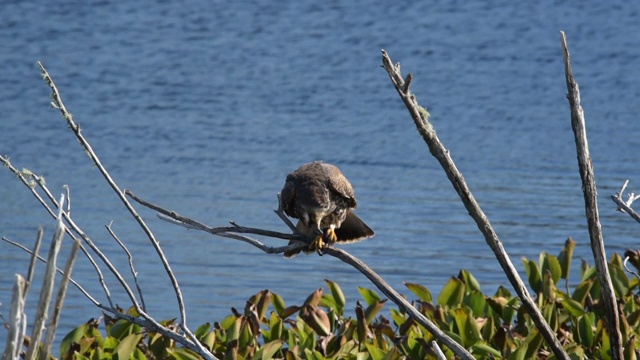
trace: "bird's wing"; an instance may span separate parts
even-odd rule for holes
[[[357,207],[357,203],[355,198],[355,194],[352,186],[348,180],[341,172],[336,166],[330,164],[322,163],[323,170],[327,178],[327,182],[330,188],[341,196],[349,201],[350,207],[355,208]]]
[[[292,178],[289,175],[281,192],[281,199],[284,211],[289,216],[295,218],[299,218],[295,210],[296,188],[295,183]]]
[[[337,238],[337,242],[347,243],[360,241],[374,236],[375,235],[374,231],[370,228],[351,210],[347,210],[346,217],[339,228],[333,229]]]

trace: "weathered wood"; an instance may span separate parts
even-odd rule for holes
[[[573,76],[565,34],[561,31],[561,40],[564,58],[566,80],[568,92],[567,97],[569,101],[571,112],[571,122],[575,138],[578,161],[585,203],[585,208],[592,250],[598,278],[602,291],[602,299],[605,307],[607,323],[607,330],[610,338],[612,359],[621,359],[623,355],[623,345],[616,299],[607,264],[606,255],[599,217],[597,202],[597,191],[591,157],[589,152],[584,113],[580,100],[579,87]]]
[[[414,94],[409,89],[400,72],[400,66],[393,64],[386,51],[382,50],[383,65],[402,100],[407,108],[420,134],[427,145],[430,152],[439,162],[470,215],[474,220],[480,231],[484,236],[486,242],[494,253],[501,267],[523,303],[525,309],[558,359],[570,359],[561,344],[537,307],[511,261],[489,220],[475,199],[461,173],[457,168],[448,151],[437,136],[436,132],[429,120],[429,114],[424,107],[420,106]],[[408,76],[408,80],[413,78]]]

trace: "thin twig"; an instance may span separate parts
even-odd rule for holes
[[[28,293],[28,291],[32,282],[35,271],[36,261],[42,241],[44,232],[41,226],[38,230],[36,242],[32,252],[27,274],[26,283],[25,290],[24,288],[25,298]]]
[[[626,201],[622,198],[625,190],[630,180],[626,180],[623,185],[620,191],[614,195],[611,196],[611,198],[618,206],[617,211],[625,212],[631,216],[635,220],[640,223],[640,216],[631,206],[634,201],[640,198],[640,194],[636,195],[634,193],[630,193]]]
[[[238,225],[234,222],[230,222],[235,226],[227,227],[210,227],[198,221],[181,215],[174,211],[167,210],[159,206],[141,198],[129,190],[125,190],[124,193],[140,204],[160,213],[176,222],[183,223],[179,225],[192,229],[196,229],[210,233],[215,235],[232,232],[237,233],[248,233],[286,240],[293,240],[306,241],[304,235],[298,235],[290,234],[255,228],[243,227]],[[167,220],[166,218],[162,220]]]
[[[285,214],[282,200],[281,195],[281,193],[277,193],[278,207],[274,212],[278,215],[278,216],[289,228],[294,234],[300,234],[299,230],[296,227]]]
[[[640,275],[636,272],[630,269],[627,265],[628,261],[629,263],[630,257],[628,256],[624,257],[623,266],[627,272],[633,275],[639,280],[640,280]]]
[[[598,211],[597,200],[597,189],[595,181],[595,177],[589,150],[583,109],[581,105],[579,87],[573,76],[568,48],[564,32],[561,32],[561,42],[564,58],[566,82],[568,91],[567,97],[569,101],[571,113],[571,122],[574,133],[579,167],[585,204],[585,209],[592,250],[598,278],[602,291],[602,297],[607,319],[607,329],[611,343],[611,354],[613,359],[621,359],[623,355],[623,342],[620,330],[620,323],[617,303],[607,264],[606,255]]]
[[[28,188],[32,194],[45,209],[54,218],[56,218],[56,214],[40,195],[36,190],[36,184],[43,190],[49,199],[58,210],[58,204],[47,187],[43,178],[26,169],[22,171],[17,170],[11,163],[8,157],[0,156],[0,162],[7,168]],[[114,307],[111,298],[109,289],[106,284],[101,270],[97,263],[83,245],[81,246],[81,250],[93,267],[96,272],[99,281],[106,295],[111,307]],[[80,233],[74,223],[68,222],[69,226],[64,229],[74,242],[78,240],[73,231]],[[27,181],[26,176],[30,177],[34,181]]]
[[[470,215],[483,235],[486,242],[492,250],[510,282],[518,294],[526,310],[557,358],[569,360],[569,357],[540,312],[510,259],[489,220],[475,199],[461,173],[457,168],[448,151],[441,142],[429,120],[429,114],[426,109],[419,105],[414,94],[409,91],[405,91],[405,83],[399,70],[399,65],[394,65],[386,52],[382,49],[382,57],[383,65],[402,100],[409,111],[414,122],[423,139],[428,146],[431,153],[439,162]]]
[[[59,92],[53,80],[40,61],[38,64],[40,68],[44,79],[52,90],[52,105],[61,112],[63,117],[95,165],[101,173],[103,177],[144,232],[154,248],[172,284],[177,300],[182,324],[184,330],[190,337],[194,337],[187,325],[186,310],[181,290],[176,277],[159,243],[152,232],[141,217],[133,207],[119,187],[102,164],[99,158],[81,132],[80,126],[74,121],[70,112],[68,112],[62,100]],[[141,316],[146,317],[148,321],[153,321],[139,305],[129,286],[119,275],[117,271],[106,258],[101,258],[118,279],[132,301],[134,306]],[[197,341],[195,345],[199,354],[206,357],[213,356]]]
[[[101,304],[86,290],[76,281],[73,279],[68,280],[90,301],[96,306],[101,306]],[[4,237],[0,239],[12,245],[17,247],[26,252],[33,255],[33,251],[21,244]],[[38,255],[37,258],[40,261],[46,264],[47,260],[43,257]],[[60,268],[56,268],[57,273],[64,275],[64,271]]]
[[[124,243],[120,240],[111,227],[112,223],[105,226],[111,236],[116,241],[126,254],[128,258],[130,270],[133,277],[140,300],[141,305],[142,309],[146,310],[146,306],[144,300],[143,293],[140,287],[138,280],[138,273],[135,269],[133,261],[133,257],[132,255]]]

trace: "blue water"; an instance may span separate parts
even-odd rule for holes
[[[49,106],[49,92],[34,62],[41,60],[55,80],[65,103],[117,184],[150,201],[213,226],[227,226],[229,219],[244,225],[286,231],[272,211],[286,175],[303,163],[319,159],[338,165],[354,185],[359,203],[358,214],[377,232],[376,238],[344,247],[370,265],[393,286],[403,292],[403,281],[423,283],[435,293],[463,267],[474,273],[487,293],[508,282],[436,161],[430,156],[381,65],[382,48],[414,76],[412,90],[431,113],[433,124],[498,233],[515,265],[522,270],[520,257],[536,258],[541,250],[557,254],[568,236],[577,240],[575,272],[582,257],[592,263],[569,112],[559,31],[566,31],[576,78],[580,85],[600,198],[601,218],[608,255],[638,246],[637,225],[608,199],[629,178],[631,191],[640,189],[636,149],[640,142],[640,72],[639,4],[618,1],[602,4],[597,2],[520,4],[506,1],[408,3],[368,2],[302,2],[250,4],[234,2],[92,2],[51,4],[7,1],[0,3],[0,111],[0,154],[9,155],[14,165],[42,174],[56,196],[70,185],[73,217],[130,280],[126,258],[104,228],[108,223],[134,254],[149,313],[160,319],[178,316],[175,297],[153,248],[89,160],[58,112]],[[289,304],[299,304],[327,278],[339,282],[352,303],[358,299],[357,287],[373,287],[360,273],[331,257],[301,256],[291,259],[266,255],[247,244],[173,226],[157,219],[152,211],[136,206],[157,236],[182,287],[190,326],[221,319],[265,287],[282,295]],[[0,235],[31,246],[40,225],[51,238],[53,221],[11,173],[0,170]],[[4,243],[0,247],[0,312],[7,317],[14,272],[26,273],[28,255]],[[72,288],[63,309],[60,334],[101,313]],[[107,301],[87,260],[80,258],[72,276],[101,301]],[[127,300],[113,278],[106,277],[115,302],[127,307]],[[28,303],[33,309],[40,277],[36,278]],[[283,245],[280,240],[262,239],[273,246]]]

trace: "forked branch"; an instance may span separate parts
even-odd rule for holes
[[[254,228],[243,227],[235,224],[231,227],[211,227],[189,218],[179,215],[174,211],[168,210],[147,201],[126,190],[125,193],[139,203],[160,213],[164,219],[168,218],[175,224],[221,236],[241,240],[254,246],[269,254],[277,254],[306,247],[309,240],[300,234],[288,234]],[[354,267],[363,274],[379,289],[400,308],[408,314],[416,321],[433,334],[436,339],[451,349],[460,359],[475,359],[472,355],[463,347],[443,332],[388,284],[366,264],[344,250],[330,246],[326,246],[322,249],[325,254],[333,256]],[[286,240],[297,240],[302,242],[291,245],[280,247],[268,247],[258,240],[239,234],[246,233],[276,238]],[[294,231],[296,230],[284,213],[278,193],[279,206],[275,213]]]

